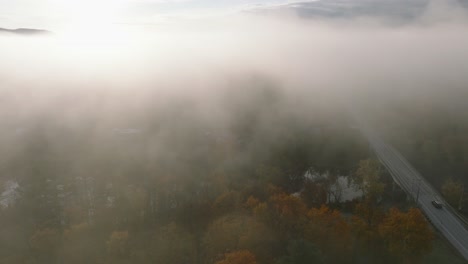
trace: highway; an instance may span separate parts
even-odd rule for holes
[[[390,173],[395,181],[411,196],[416,200],[418,204],[434,227],[438,229],[446,238],[461,254],[468,261],[468,231],[462,222],[447,204],[441,196],[411,165],[399,152],[389,145],[384,142],[379,137],[362,119],[355,117],[359,126],[358,128],[368,140],[371,147],[380,161],[387,169]],[[435,208],[430,202],[434,200],[440,201],[444,206],[440,209]]]

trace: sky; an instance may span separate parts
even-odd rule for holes
[[[411,22],[422,15],[427,14],[427,10],[431,10],[446,17],[452,18],[466,12],[468,5],[468,0],[0,0],[0,28],[33,28],[46,29],[56,32],[67,32],[88,31],[99,29],[102,33],[110,25],[114,28],[118,25],[156,25],[175,23],[188,20],[225,17],[242,13],[263,13],[270,14],[278,11],[295,14],[301,17],[312,18],[353,19],[357,17],[373,17],[388,18],[398,24]],[[431,14],[431,19],[435,18]]]
[[[22,27],[56,29],[65,28],[71,25],[95,25],[112,23],[133,24],[146,24],[159,23],[163,20],[173,17],[186,17],[223,15],[260,6],[264,7],[290,4],[299,1],[285,0],[12,0],[0,0],[0,27],[13,28]],[[299,2],[308,2],[307,0],[303,0]]]

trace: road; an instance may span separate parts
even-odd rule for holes
[[[451,209],[446,206],[447,204],[439,194],[411,165],[399,152],[389,145],[384,142],[379,137],[367,124],[363,119],[355,118],[359,125],[359,128],[369,142],[371,147],[380,161],[388,170],[396,182],[410,195],[416,200],[419,206],[424,212],[429,220],[461,254],[468,261],[468,231],[460,220]],[[430,202],[434,200],[438,200],[444,204],[442,209],[435,208]]]

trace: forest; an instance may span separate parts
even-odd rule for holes
[[[0,214],[0,263],[164,263],[171,264],[194,263],[233,264],[364,263],[426,263],[437,235],[420,210],[415,207],[401,190],[396,190],[387,172],[373,157],[365,140],[353,126],[346,112],[335,105],[323,104],[319,98],[312,101],[284,94],[282,90],[261,78],[253,78],[239,84],[235,93],[230,89],[216,99],[216,116],[211,106],[199,105],[184,96],[173,97],[169,103],[151,109],[127,106],[119,118],[109,117],[99,106],[102,102],[90,105],[85,115],[80,111],[80,119],[71,121],[71,114],[51,110],[34,115],[34,121],[26,127],[2,132],[1,151],[4,158],[1,167],[3,193]],[[443,263],[444,259],[434,258],[432,263]]]

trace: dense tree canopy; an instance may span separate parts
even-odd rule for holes
[[[414,210],[404,213],[388,212],[375,202],[383,197],[382,168],[369,157],[367,146],[362,137],[348,125],[345,116],[322,105],[296,104],[298,99],[281,99],[277,90],[265,87],[248,90],[248,96],[228,96],[219,111],[226,123],[209,120],[197,108],[183,99],[157,111],[149,117],[147,109],[134,120],[126,119],[125,114],[113,121],[102,117],[84,119],[81,129],[69,128],[58,120],[44,118],[43,123],[28,130],[27,138],[20,135],[14,141],[19,150],[10,156],[8,166],[0,167],[0,171],[15,176],[2,181],[5,188],[7,180],[13,183],[11,203],[0,208],[0,263],[80,263],[101,264],[106,263],[225,264],[248,263],[255,264],[351,263],[362,261],[381,262],[382,257],[373,253],[377,248],[379,254],[407,257],[410,251],[419,257],[428,251],[431,240],[425,220]],[[347,202],[341,194],[342,188],[354,189],[350,186],[338,186],[339,179],[353,183],[351,174],[365,195]],[[402,220],[412,228],[411,237],[391,236],[390,228],[404,233],[405,226],[393,224]],[[131,126],[139,129],[121,131],[117,126]],[[406,243],[404,248],[397,248],[401,240]],[[98,122],[98,129],[87,131]]]

